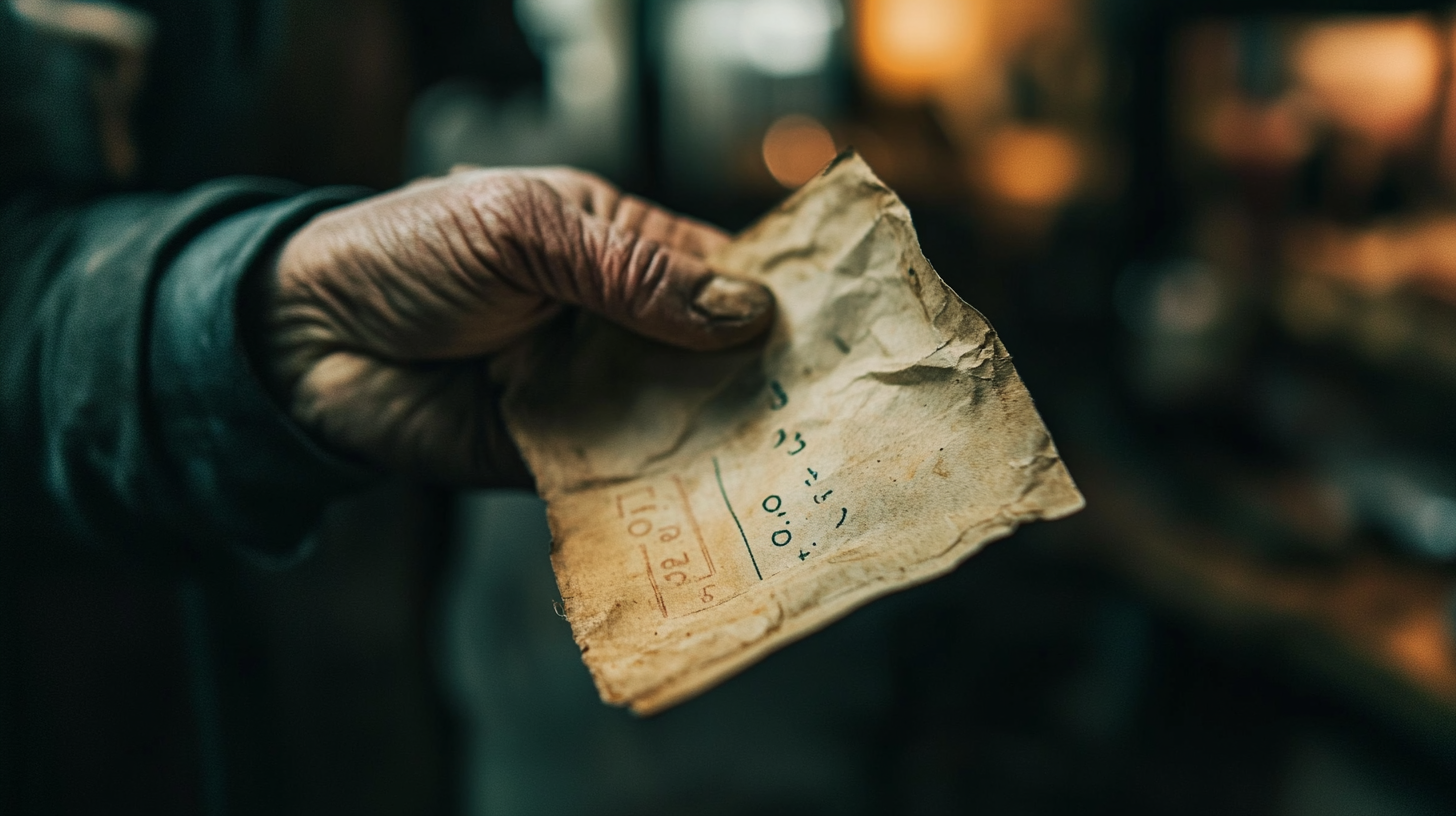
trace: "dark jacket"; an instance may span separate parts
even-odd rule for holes
[[[106,802],[125,809],[132,776],[175,774],[176,798],[137,795],[138,807],[216,810],[218,768],[209,768],[209,711],[206,638],[198,639],[196,572],[221,557],[282,565],[301,556],[309,530],[325,503],[370,479],[369,471],[326,454],[292,423],[261,387],[239,332],[239,300],[249,276],[265,273],[278,244],[313,214],[362,195],[358,189],[305,189],[256,177],[201,181],[228,170],[230,138],[255,96],[250,84],[276,36],[276,3],[152,2],[144,11],[154,33],[145,59],[149,76],[127,125],[137,161],[120,168],[104,91],[119,59],[103,45],[31,18],[66,4],[0,1],[0,812],[56,812],[71,803]],[[68,626],[73,616],[90,615],[123,631],[133,617],[146,629],[146,596],[135,585],[174,590],[181,616],[157,614],[189,644],[181,658],[159,657],[135,677],[94,678],[108,649],[128,653],[116,665],[136,665],[138,648],[111,642],[104,626]],[[188,700],[185,722],[146,711],[148,695]],[[77,703],[66,690],[88,684],[111,691],[115,699]],[[175,757],[163,757],[160,744],[171,731],[188,733]],[[135,717],[135,723],[103,724],[95,712]],[[76,791],[97,784],[117,789],[87,798]],[[85,742],[108,727],[124,738]]]

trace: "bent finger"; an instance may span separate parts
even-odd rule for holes
[[[718,273],[696,255],[643,237],[597,218],[584,217],[574,231],[574,245],[543,263],[545,295],[591,310],[639,334],[688,349],[711,350],[742,344],[760,335],[772,321],[775,300],[767,288],[756,282]]]

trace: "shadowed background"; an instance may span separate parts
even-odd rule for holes
[[[52,708],[0,723],[0,750],[12,752],[28,717],[64,725],[27,744],[47,755],[0,782],[0,808],[27,812],[40,802],[73,812],[526,813],[1456,813],[1456,803],[1456,260],[1456,19],[1445,5],[1278,0],[291,0],[271,23],[278,45],[256,108],[225,143],[187,144],[176,123],[135,114],[138,139],[173,139],[175,152],[229,150],[229,170],[382,188],[462,164],[577,164],[671,207],[738,230],[851,145],[910,206],[927,258],[1000,331],[1089,505],[1072,520],[1024,528],[943,579],[875,603],[689,703],[646,721],[600,705],[555,602],[543,505],[531,495],[391,483],[331,510],[312,560],[284,573],[221,564],[180,596],[141,567],[106,565],[0,577],[5,637],[21,659],[0,671],[0,684]],[[103,763],[86,788],[39,769]],[[201,661],[214,663],[216,683],[165,685]],[[215,732],[190,724],[199,708],[217,711]],[[111,761],[116,745],[131,746],[132,764]]]

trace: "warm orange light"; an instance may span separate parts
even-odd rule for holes
[[[1064,132],[1051,128],[1007,127],[992,135],[985,144],[981,180],[992,193],[1008,202],[1035,207],[1053,206],[1066,200],[1074,191],[1082,176],[1081,152],[1075,142]]]
[[[1363,229],[1345,229],[1326,224],[1312,224],[1291,228],[1286,243],[1286,260],[1295,271],[1339,279],[1373,295],[1384,294],[1406,284],[1421,283],[1439,293],[1456,293],[1456,217],[1434,216],[1418,220],[1383,224]]]
[[[1456,82],[1448,81],[1443,107],[1443,121],[1439,129],[1438,142],[1437,170],[1448,187],[1456,187]],[[1446,33],[1446,57],[1449,65],[1456,65],[1456,21],[1448,25]]]
[[[788,188],[798,187],[809,180],[834,158],[836,151],[834,140],[826,128],[813,118],[800,115],[788,115],[774,122],[764,136],[762,151],[766,166],[776,181]]]
[[[1390,636],[1388,648],[1403,668],[1427,684],[1445,687],[1448,692],[1453,690],[1451,680],[1456,662],[1456,650],[1452,647],[1447,624],[1439,615],[1421,614],[1412,616],[1403,622]]]
[[[1256,104],[1237,97],[1230,97],[1217,105],[1212,111],[1207,136],[1211,148],[1220,157],[1229,162],[1275,166],[1290,165],[1302,159],[1311,148],[1311,132],[1299,108],[1285,101],[1268,104]]]
[[[914,98],[931,92],[936,86],[973,66],[983,45],[986,25],[986,0],[860,0],[857,35],[861,66],[870,85],[882,95],[899,98]]]
[[[1306,28],[1296,40],[1293,50],[1293,70],[1301,85],[1311,93],[1321,108],[1336,122],[1382,141],[1397,141],[1409,135],[1432,108],[1440,81],[1442,59],[1441,46],[1435,28],[1422,18],[1387,19],[1356,19],[1322,23]]]

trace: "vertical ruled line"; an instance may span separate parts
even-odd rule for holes
[[[758,579],[762,581],[762,576],[746,535],[738,518],[732,506],[723,483],[720,466],[717,457],[713,457],[713,461],[717,483],[726,506],[736,525],[755,570]]]
[[[645,545],[639,545],[642,553],[647,570],[647,574],[660,610],[664,618],[668,617],[664,600],[654,576],[651,561]]]

